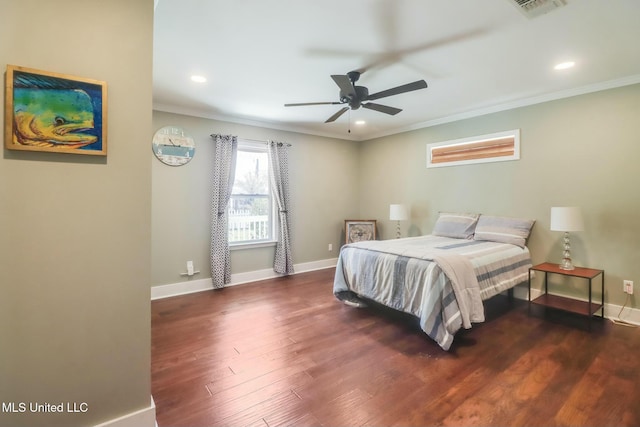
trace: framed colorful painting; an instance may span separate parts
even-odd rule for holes
[[[5,147],[10,150],[37,151],[105,156],[107,152],[107,87],[105,82],[16,66],[8,65],[5,79]]]

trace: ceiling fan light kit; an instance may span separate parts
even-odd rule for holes
[[[356,110],[361,107],[391,115],[395,115],[402,111],[402,109],[397,108],[370,102],[369,101],[387,97],[421,89],[427,88],[427,83],[423,80],[417,81],[385,90],[370,95],[368,88],[363,86],[359,86],[355,84],[359,79],[361,74],[359,71],[352,71],[344,75],[331,75],[331,77],[339,88],[339,102],[315,102],[305,103],[285,104],[285,107],[298,106],[321,105],[336,105],[349,104],[343,107],[326,120],[325,123],[329,123],[334,121],[347,111],[351,109]]]

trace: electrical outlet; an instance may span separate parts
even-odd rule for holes
[[[187,275],[191,276],[194,275],[194,266],[193,261],[187,261]]]
[[[330,244],[328,244],[328,251],[332,251],[333,250],[333,246],[330,242]]]
[[[624,292],[630,295],[633,294],[633,281],[629,280],[623,280],[623,288]]]

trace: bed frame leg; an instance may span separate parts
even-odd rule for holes
[[[514,290],[513,288],[509,288],[508,291],[508,300],[510,304],[513,303],[514,299]]]

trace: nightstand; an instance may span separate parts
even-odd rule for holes
[[[543,263],[534,266],[529,269],[529,278],[528,282],[529,290],[529,305],[536,304],[556,309],[588,316],[590,330],[592,317],[600,309],[602,314],[598,317],[604,318],[604,270],[578,267],[573,270],[564,270],[560,268],[558,264],[548,263]],[[548,282],[547,278],[548,274],[555,274],[580,278],[588,280],[588,302],[568,297],[551,294],[548,291]],[[543,294],[532,300],[531,297],[531,281],[532,271],[539,271],[544,273],[544,290]],[[592,291],[593,279],[601,275],[601,301],[598,303],[592,301]]]

